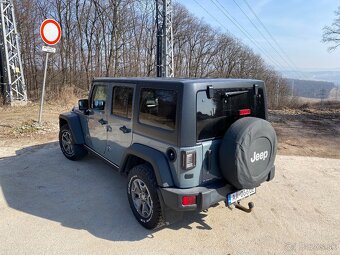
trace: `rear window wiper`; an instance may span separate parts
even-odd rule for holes
[[[226,91],[222,97],[228,98],[229,97],[235,96],[247,93],[250,91],[246,90],[244,91],[239,91],[227,92]]]

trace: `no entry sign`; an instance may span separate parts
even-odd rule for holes
[[[57,22],[53,19],[48,19],[44,20],[40,27],[40,34],[44,42],[49,45],[54,45],[59,42],[59,41],[61,37],[61,28],[58,22]]]

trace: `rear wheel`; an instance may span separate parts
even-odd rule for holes
[[[157,183],[152,170],[147,164],[143,164],[135,167],[130,171],[128,178],[128,191],[127,189],[129,203],[132,211],[135,217],[140,224],[144,227],[148,229],[153,229],[162,226],[164,221],[163,220],[161,207],[159,199],[157,192]]]
[[[86,149],[82,146],[84,145],[79,145],[74,143],[74,139],[72,135],[72,133],[68,125],[66,124],[61,127],[59,134],[59,141],[60,147],[65,157],[71,160],[78,160],[84,157],[87,153]]]

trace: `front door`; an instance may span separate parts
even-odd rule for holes
[[[106,85],[94,85],[92,95],[90,101],[88,117],[88,125],[89,137],[85,140],[87,140],[87,145],[91,147],[93,150],[102,155],[104,155],[106,149],[107,137],[107,112],[106,108],[109,107],[106,105],[107,99],[107,93],[108,89]]]
[[[108,130],[107,151],[105,157],[109,159],[112,162],[119,166],[120,163],[126,148],[130,147],[132,140],[132,119],[133,115],[132,111],[133,107],[133,101],[135,86],[131,84],[114,84],[112,91],[112,103],[111,110],[109,113],[108,123],[109,121]]]

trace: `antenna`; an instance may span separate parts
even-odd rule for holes
[[[157,37],[157,48],[156,52],[157,70],[157,77],[174,77],[174,70],[173,47],[173,41],[172,18],[172,5],[171,0],[156,0],[156,15]]]
[[[27,94],[21,59],[20,49],[19,42],[19,38],[17,30],[13,3],[12,0],[0,0],[0,12],[1,16],[0,23],[0,66],[2,91],[5,97],[5,102],[12,105],[21,104],[27,104]]]

